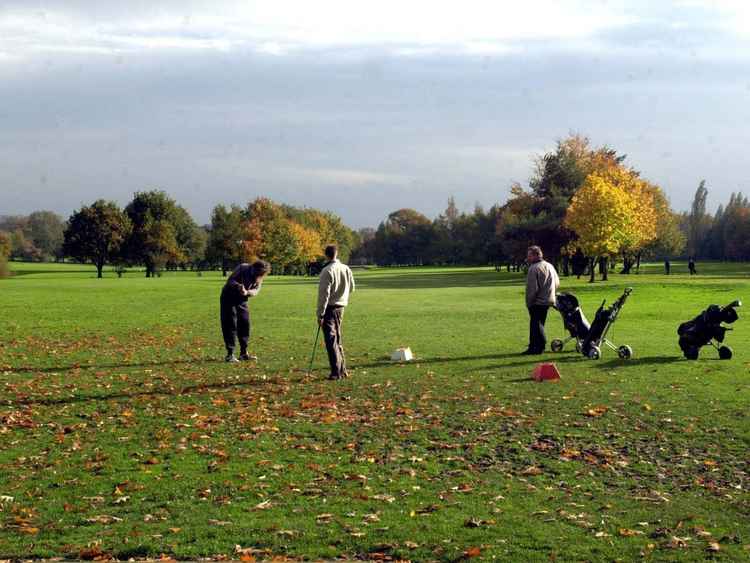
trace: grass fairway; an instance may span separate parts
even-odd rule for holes
[[[541,357],[558,363],[563,380],[542,385],[528,379],[534,360],[517,355],[526,345],[527,326],[522,275],[482,269],[411,269],[354,271],[359,286],[346,313],[344,331],[352,379],[326,382],[325,353],[321,347],[312,377],[305,374],[314,336],[315,279],[270,278],[251,306],[254,333],[250,347],[261,359],[255,364],[225,365],[218,323],[219,275],[179,273],[148,281],[135,273],[97,280],[88,266],[15,265],[16,277],[0,281],[0,375],[0,559],[61,556],[78,558],[171,556],[180,559],[208,556],[323,558],[450,560],[470,558],[509,560],[658,560],[749,559],[750,553],[748,324],[743,311],[727,341],[736,350],[733,361],[719,361],[715,350],[705,347],[697,363],[681,359],[675,328],[707,305],[750,296],[750,266],[700,265],[701,277],[663,276],[656,266],[637,276],[613,276],[607,284],[564,279],[562,288],[577,293],[589,318],[603,298],[613,301],[628,284],[635,288],[614,329],[613,341],[632,345],[635,359],[621,362],[610,350],[596,363],[569,351]],[[419,360],[405,366],[388,364],[384,355],[399,345],[411,345]],[[560,317],[552,310],[547,324],[549,337],[563,335]]]

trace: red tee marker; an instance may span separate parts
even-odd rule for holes
[[[536,365],[531,374],[532,379],[539,382],[547,380],[560,380],[560,374],[555,364],[553,363],[541,363]]]

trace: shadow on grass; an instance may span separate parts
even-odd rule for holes
[[[656,365],[669,364],[685,360],[682,356],[650,356],[648,357],[637,357],[626,360],[626,359],[615,358],[608,361],[596,363],[599,368],[607,369],[617,367],[637,366]]]
[[[370,363],[351,364],[347,366],[352,369],[374,368],[383,367],[394,367],[402,365],[414,365],[433,364],[465,361],[484,360],[497,360],[505,358],[520,357],[520,353],[506,353],[502,354],[496,354],[465,356],[445,357],[417,358],[408,363],[392,361],[388,359],[377,360]]]
[[[87,364],[75,364],[47,367],[24,366],[11,368],[8,371],[15,373],[49,373],[70,371],[79,369],[83,370],[98,369],[142,368],[166,366],[224,363],[221,359],[192,359],[188,360],[169,360],[148,362],[132,363]]]

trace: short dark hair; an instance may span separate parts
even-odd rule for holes
[[[535,245],[533,245],[529,247],[527,252],[530,253],[535,256],[541,258],[543,258],[543,254],[542,250],[539,246]]]
[[[334,259],[337,255],[338,253],[338,249],[337,245],[332,244],[325,247],[325,256],[330,259]]]
[[[271,271],[271,265],[266,261],[262,260],[258,260],[253,263],[251,267],[253,276],[258,277],[265,275]]]

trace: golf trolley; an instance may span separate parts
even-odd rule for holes
[[[597,311],[593,322],[581,345],[581,351],[583,355],[591,359],[600,359],[603,346],[606,346],[617,352],[620,359],[630,359],[632,356],[632,348],[627,345],[617,346],[605,337],[617,319],[620,312],[625,302],[632,291],[632,288],[626,288],[623,293],[609,308],[605,308],[606,300],[603,301]]]
[[[733,324],[739,317],[735,309],[741,306],[741,300],[736,300],[724,307],[716,305],[711,305],[692,320],[681,324],[678,328],[677,332],[679,336],[679,345],[687,359],[694,360],[698,358],[701,347],[710,344],[718,351],[720,359],[731,359],[733,355],[732,349],[728,346],[722,344],[726,334],[731,328],[722,326],[722,323]]]
[[[563,340],[559,338],[552,340],[551,345],[551,350],[557,353],[562,352],[566,344],[572,340],[575,340],[576,351],[581,353],[583,340],[590,330],[590,325],[579,305],[578,299],[573,295],[569,293],[561,293],[557,295],[555,307],[561,315],[565,329],[569,332],[569,336]]]

